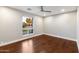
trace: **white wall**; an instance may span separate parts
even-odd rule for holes
[[[58,36],[65,37],[69,38],[76,39],[76,12],[71,12],[73,13],[68,13],[57,15],[52,16],[44,18],[44,31],[45,33]]]
[[[77,9],[77,38],[78,48],[79,50],[79,6]]]
[[[77,38],[79,41],[79,6],[77,9]]]
[[[34,30],[35,34],[43,34],[43,18],[36,16],[34,18],[34,23],[33,21],[34,25]]]
[[[49,34],[60,36],[65,37],[76,39],[76,12],[69,13],[57,15],[44,18],[44,20],[42,17],[33,15],[33,14],[28,13],[14,9],[6,7],[0,7],[0,44],[1,42],[6,43],[12,41],[18,40],[24,37],[27,37],[25,38],[36,35],[41,34],[44,32],[44,33]],[[22,34],[22,16],[26,16],[33,17],[33,23],[34,33],[32,35],[28,35],[24,36]]]
[[[42,26],[43,26],[42,22],[42,18],[38,16],[33,15],[22,11],[17,10],[7,7],[0,7],[0,44],[1,42],[4,43],[16,40],[20,39],[24,37],[28,37],[27,36],[23,36],[22,33],[22,16],[28,16],[33,17],[33,20],[34,32],[31,36],[38,34],[39,34],[43,33],[43,29]],[[28,34],[28,36],[29,36],[29,35]]]

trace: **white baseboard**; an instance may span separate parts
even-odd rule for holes
[[[44,34],[55,37],[66,39],[68,40],[77,41],[77,39],[70,38],[57,35],[50,34],[46,33],[44,33]]]
[[[43,33],[41,34],[34,34],[36,35],[32,34],[34,35],[23,36],[24,38],[19,39],[12,41],[0,44],[0,47],[3,46],[17,42],[27,39],[37,36],[45,34],[47,35],[56,37],[65,39],[70,40],[76,41],[79,49],[79,42],[76,40],[78,39],[76,39],[65,37],[60,36],[51,34]]]
[[[78,39],[76,39],[65,37],[60,36],[51,34],[43,33],[47,35],[56,37],[65,39],[70,40],[78,42],[77,43],[78,51],[79,49],[79,43]]]
[[[34,35],[35,34],[31,35],[23,36],[24,38],[19,39],[12,41],[0,44],[0,47],[3,46],[10,44],[21,41],[27,39],[37,36],[41,35],[43,34],[36,34]]]

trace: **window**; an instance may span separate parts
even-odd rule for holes
[[[30,17],[23,16],[22,21],[22,29],[23,35],[30,34],[34,33],[33,32],[33,19],[34,18]]]

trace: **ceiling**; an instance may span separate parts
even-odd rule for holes
[[[52,11],[50,12],[42,12],[41,10],[41,6],[11,6],[11,8],[19,9],[20,10],[31,13],[37,15],[45,17],[46,16],[54,15],[68,12],[75,11],[76,11],[77,7],[75,6],[43,6],[43,9],[46,11]]]

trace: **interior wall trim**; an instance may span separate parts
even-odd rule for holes
[[[42,34],[34,34],[36,35],[24,36],[24,38],[19,39],[8,42],[0,44],[0,47],[3,46],[14,43],[24,40],[26,40],[33,37],[41,35],[44,35]]]
[[[76,39],[65,37],[60,36],[51,34],[45,33],[41,33],[43,34],[38,34],[27,36],[26,36],[23,38],[12,41],[0,44],[0,47],[3,46],[14,43],[27,39],[37,36],[45,34],[46,35],[52,36],[64,39],[75,41],[77,42],[78,49],[79,49],[78,42],[78,40]]]
[[[52,36],[60,38],[70,40],[78,42],[77,43],[78,51],[79,49],[79,43],[78,39],[68,38],[70,37],[65,37],[57,35],[45,33],[43,34],[47,35]]]
[[[70,37],[65,37],[57,35],[45,33],[43,34],[47,35],[60,38],[69,40],[76,41],[77,41],[77,39],[69,38]]]

